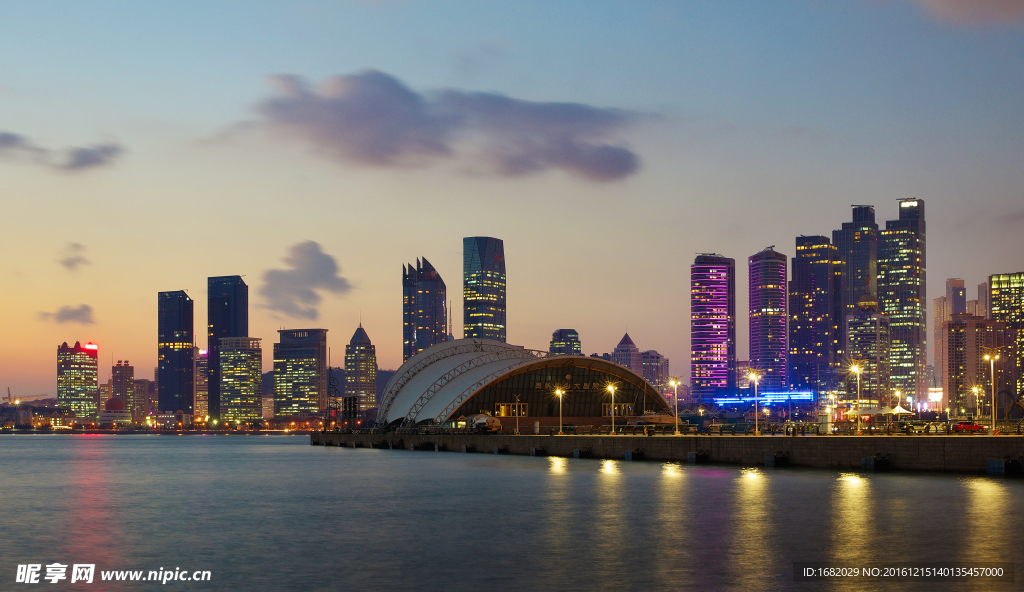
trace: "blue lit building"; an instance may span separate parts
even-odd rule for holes
[[[502,240],[490,237],[467,237],[463,239],[464,317],[464,338],[487,339],[506,342],[506,269]]]

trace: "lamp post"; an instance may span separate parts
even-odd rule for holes
[[[897,389],[894,392],[896,399],[896,406],[899,406],[901,397],[901,391]],[[892,423],[891,418],[890,419],[890,423]]]
[[[978,395],[979,391],[980,390],[978,386],[975,386],[971,388],[974,395],[975,401],[975,415],[978,415],[979,405],[978,401],[979,401]]]
[[[519,417],[521,410],[521,408],[519,403],[520,399],[520,395],[516,395],[516,408],[515,412],[516,416],[516,428],[515,435],[519,435]]]
[[[559,435],[563,435],[562,418],[562,402],[564,391],[560,388],[555,391],[559,399]]]
[[[611,421],[612,419],[610,435],[615,435],[615,418],[614,407],[615,405],[614,400],[615,390],[615,386],[611,384],[607,386],[607,390],[611,393]]]
[[[853,365],[851,369],[856,374],[857,378],[857,431],[859,436],[861,429],[861,418],[859,412],[861,393],[860,379],[861,375],[861,367],[858,365]]]
[[[996,383],[994,373],[994,362],[1000,358],[998,354],[990,355],[992,354],[986,354],[983,358],[990,361],[990,374],[992,385],[991,391],[992,395],[992,422],[989,431],[989,435],[994,435],[996,418]]]
[[[680,435],[679,429],[678,412],[678,382],[675,378],[671,379],[669,384],[674,387],[674,396],[675,418],[675,435]]]
[[[751,372],[747,375],[749,379],[754,382],[755,408],[755,436],[760,435],[759,432],[758,416],[759,412],[758,407],[758,385],[760,377],[756,372]]]

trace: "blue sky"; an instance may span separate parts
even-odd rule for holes
[[[400,364],[399,267],[421,255],[430,258],[448,284],[460,332],[461,236],[492,235],[505,239],[509,270],[509,341],[544,349],[553,329],[578,328],[587,352],[611,350],[626,327],[642,349],[657,349],[671,357],[673,372],[685,375],[688,343],[687,270],[695,251],[718,251],[740,261],[769,244],[792,256],[794,235],[829,233],[850,217],[850,203],[874,203],[881,222],[896,216],[896,198],[920,196],[927,203],[929,296],[940,295],[945,277],[963,277],[972,286],[995,272],[1021,271],[1024,221],[1024,7],[1015,0],[871,0],[759,2],[449,2],[336,0],[332,2],[3,2],[0,26],[0,132],[19,138],[16,148],[0,149],[0,191],[5,203],[0,242],[6,253],[3,326],[12,328],[18,345],[0,345],[0,378],[28,394],[54,391],[53,350],[61,341],[88,340],[144,369],[155,364],[155,292],[188,287],[197,301],[197,329],[202,331],[205,276],[244,273],[253,287],[252,329],[269,352],[277,327],[325,326],[334,347],[342,348],[361,316],[386,368]],[[383,73],[427,109],[412,140],[439,141],[450,156],[400,146],[397,160],[353,158],[351,139],[317,136],[321,119],[286,121],[264,109],[275,98],[296,109],[347,108],[321,87],[334,76],[344,88],[358,87],[367,69]],[[264,275],[304,241],[316,241],[354,287],[346,292],[321,291],[318,319],[292,318],[258,296]],[[571,160],[541,128],[558,109],[548,103],[572,103],[583,108],[570,147],[609,147],[639,163],[608,174],[597,161]],[[269,80],[275,74],[305,80],[308,94],[289,98]],[[55,322],[55,310],[89,304],[93,323]],[[62,267],[70,243],[80,244],[88,265]],[[437,132],[437,109],[468,118]],[[507,111],[491,111],[496,95],[517,99]],[[89,150],[85,166],[73,167],[71,147]],[[521,143],[516,154],[495,154],[511,139]],[[530,170],[512,173],[508,163],[526,159]],[[746,355],[745,323],[740,322],[740,353]],[[508,118],[537,107],[528,122]]]

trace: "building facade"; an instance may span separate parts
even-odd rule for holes
[[[853,205],[853,221],[842,224],[841,229],[833,231],[833,243],[836,247],[840,258],[844,262],[843,277],[843,299],[844,315],[851,314],[865,293],[877,294],[877,256],[879,228],[875,220],[874,206],[868,205]]]
[[[207,328],[208,374],[208,413],[211,419],[221,419],[220,401],[221,375],[220,346],[222,338],[235,337],[246,337],[248,333],[248,287],[240,276],[219,276],[208,278],[208,324]],[[163,382],[162,375],[159,380]]]
[[[111,396],[123,402],[126,410],[130,413],[133,419],[144,417],[148,412],[148,403],[142,408],[137,409],[135,404],[134,369],[127,360],[124,361],[118,360],[116,365],[111,368]]]
[[[691,269],[691,366],[690,383],[691,395],[697,402],[736,394],[736,306],[735,260],[716,254],[701,254],[696,257]]]
[[[1004,322],[987,320],[982,317],[959,312],[943,323],[942,329],[943,348],[946,353],[941,371],[943,376],[943,403],[954,415],[967,413],[987,415],[991,412],[992,372],[994,366],[997,390],[1012,385],[1013,371],[1015,364],[1012,347],[1013,333]],[[986,354],[992,354],[994,349],[1000,352],[1000,360],[994,365],[984,359]]]
[[[377,389],[376,378],[378,368],[376,358],[375,347],[360,323],[346,348],[345,353],[345,397],[357,397],[359,411],[366,411],[377,407]]]
[[[98,345],[89,342],[83,346],[77,340],[72,348],[65,342],[59,346],[57,352],[57,397],[59,406],[74,411],[78,418],[87,419],[95,417],[98,411],[98,398],[99,394],[98,375]]]
[[[847,394],[847,399],[860,400],[862,406],[877,406],[880,400],[886,403],[893,394],[890,382],[890,320],[887,315],[880,311],[879,304],[872,294],[864,294],[852,314],[846,317],[846,346],[849,362],[847,369],[845,390]],[[902,391],[903,396],[910,394]],[[859,367],[859,373],[853,370]]]
[[[159,409],[172,412],[193,413],[195,384],[194,373],[194,301],[183,291],[158,292],[158,369],[159,379],[157,396]]]
[[[577,331],[573,329],[560,329],[553,332],[551,340],[549,344],[549,352],[558,355],[564,355],[579,356],[583,355],[579,336]]]
[[[990,275],[988,285],[989,289],[988,310],[989,314],[988,318],[1005,323],[1008,330],[1012,331],[1014,335],[1013,345],[1003,350],[1014,349],[1015,366],[1013,380],[1017,394],[1024,390],[1024,272]]]
[[[796,238],[796,254],[792,259],[791,279],[789,286],[788,382],[792,390],[823,392],[835,391],[838,387],[840,367],[845,355],[845,311],[843,303],[843,271],[845,266],[836,247],[824,236],[801,236]]]
[[[788,390],[787,339],[788,320],[787,309],[787,256],[769,247],[748,258],[749,286],[749,331],[750,363],[761,376],[758,388],[766,392],[777,392]]]
[[[927,384],[925,374],[927,363],[926,246],[925,203],[919,199],[900,199],[899,204],[899,219],[887,221],[879,240],[878,279],[880,308],[889,316],[891,345],[890,356],[890,380],[893,388],[907,395],[912,393],[916,401],[927,401]]]
[[[279,330],[279,343],[275,343],[273,348],[274,380],[273,416],[279,418],[292,416],[305,412],[319,413],[327,407],[327,329],[299,329],[297,330]]]
[[[612,353],[612,361],[638,374],[643,375],[643,368],[641,354],[638,348],[627,333],[626,333],[614,349]]]
[[[672,391],[669,382],[671,377],[670,372],[669,358],[661,354],[655,350],[647,350],[640,353],[642,372],[639,374],[661,393],[667,393]]]
[[[220,420],[226,422],[253,422],[262,419],[262,351],[259,338],[245,337],[222,337],[218,345],[219,359],[219,378]]]
[[[464,338],[488,339],[506,342],[506,267],[502,240],[490,237],[465,237],[463,241],[463,268],[464,290],[463,306],[464,316]]]
[[[943,324],[949,320],[953,314],[963,314],[967,312],[968,302],[966,298],[966,291],[963,280],[958,278],[948,278],[946,282],[945,296],[933,299],[933,336],[932,349],[934,366],[940,369],[944,367],[944,355]],[[977,301],[973,301],[971,314],[975,314],[977,310]],[[937,377],[940,386],[942,383],[942,373],[940,372]]]
[[[446,285],[439,274],[426,258],[417,259],[415,267],[411,264],[407,266],[403,265],[403,361],[436,344],[446,341],[448,320]]]

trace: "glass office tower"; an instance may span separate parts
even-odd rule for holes
[[[57,352],[57,397],[59,406],[73,410],[79,418],[93,418],[97,412],[97,401],[99,393],[98,374],[98,345],[89,342],[83,346],[77,340],[72,348],[65,342],[59,346]]]
[[[275,343],[273,348],[274,380],[274,405],[273,414],[276,419],[291,416],[304,412],[321,412],[327,407],[327,354],[326,329],[299,329],[297,330],[279,330],[279,343]]]
[[[208,342],[208,411],[211,419],[220,419],[220,398],[221,378],[220,347],[221,339],[228,337],[246,337],[248,333],[248,287],[240,276],[221,276],[208,278],[208,326],[207,330]],[[164,381],[161,375],[160,382]]]
[[[787,304],[787,256],[769,247],[748,258],[749,298],[749,332],[750,364],[761,376],[758,388],[763,392],[779,392],[788,390],[787,369],[787,331],[788,327]]]
[[[714,254],[701,254],[696,257],[691,269],[691,375],[690,380],[691,396],[700,401],[732,395],[736,393],[735,260]]]
[[[843,297],[844,315],[851,314],[864,294],[877,294],[877,268],[878,226],[875,220],[874,206],[868,205],[853,205],[853,222],[843,223],[841,229],[832,232],[832,241],[838,251],[840,259],[844,262],[843,277]]]
[[[845,310],[843,306],[843,263],[835,246],[824,236],[798,236],[796,240],[796,255],[791,259],[792,268],[789,286],[789,331],[788,380],[792,390],[835,391],[839,385],[839,371],[845,352]]]
[[[506,269],[502,240],[490,237],[467,237],[463,239],[464,303],[464,337],[506,341]]]
[[[447,341],[447,322],[448,318],[446,285],[440,275],[427,259],[417,259],[415,267],[411,264],[403,267],[403,362],[431,346]]]
[[[158,292],[158,366],[157,405],[159,411],[175,412],[179,411],[191,415],[194,409],[195,378],[194,365],[194,301],[183,291]]]

